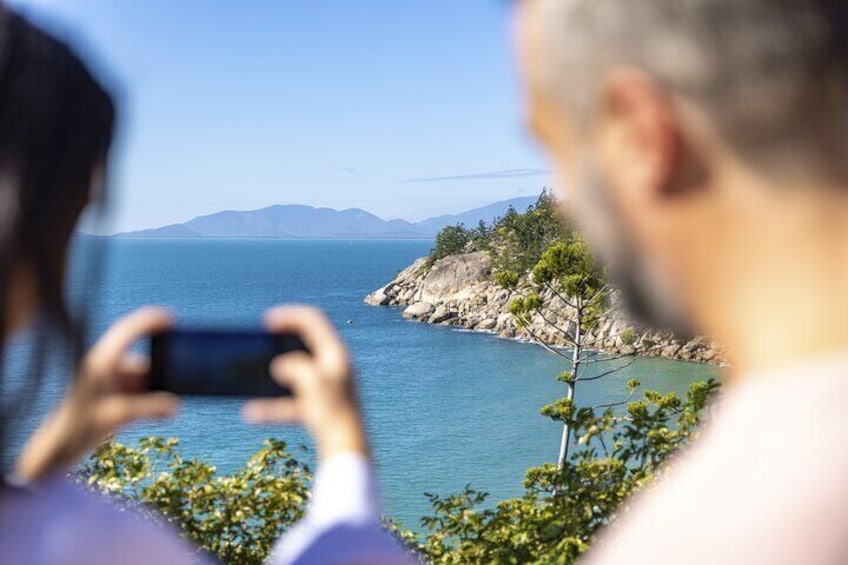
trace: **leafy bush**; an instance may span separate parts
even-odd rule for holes
[[[627,328],[622,331],[620,335],[622,342],[625,346],[633,346],[638,338],[637,334],[632,328]]]
[[[225,563],[252,564],[264,563],[276,539],[303,516],[311,477],[310,469],[286,450],[286,443],[267,439],[264,447],[250,458],[244,467],[229,475],[218,475],[215,467],[208,463],[185,458],[179,453],[178,440],[151,437],[140,440],[138,447],[129,447],[117,442],[106,443],[97,450],[78,472],[78,480],[96,490],[120,499],[125,504],[151,516],[160,516],[175,526],[198,547],[214,554]]]
[[[622,503],[637,490],[654,480],[670,457],[695,434],[706,404],[719,385],[713,381],[691,384],[685,400],[672,393],[644,392],[642,398],[621,410],[616,407],[576,408],[571,403],[559,401],[547,406],[542,412],[554,421],[567,423],[574,432],[575,442],[580,446],[561,469],[550,463],[526,471],[523,496],[488,504],[490,495],[467,486],[461,493],[446,496],[428,493],[431,513],[422,519],[423,534],[401,529],[388,520],[386,527],[432,563],[458,564],[473,563],[572,563],[592,545],[597,530],[613,521]],[[276,539],[303,515],[311,476],[308,467],[287,452],[285,444],[271,439],[243,468],[230,475],[218,476],[212,465],[180,456],[177,439],[146,438],[135,449],[113,441],[99,448],[79,472],[79,481],[145,512],[158,512],[201,548],[213,553],[225,563],[251,564],[265,561]],[[640,384],[634,381],[628,384],[633,392]]]
[[[487,505],[488,495],[469,486],[462,492],[448,496],[429,495],[432,513],[421,521],[428,532],[417,541],[419,550],[433,563],[457,564],[472,563],[508,563],[571,564],[590,547],[598,530],[614,521],[615,514],[633,493],[653,481],[669,458],[695,434],[705,405],[718,386],[715,381],[692,384],[685,400],[672,393],[666,395],[646,390],[641,400],[629,404],[622,413],[611,407],[596,409],[551,405],[548,416],[557,421],[568,421],[581,447],[560,470],[553,463],[529,469],[525,476],[523,496]]]

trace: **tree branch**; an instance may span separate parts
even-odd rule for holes
[[[534,309],[538,315],[549,325],[562,334],[566,340],[574,346],[578,346],[578,344],[571,336],[567,330],[560,327],[556,324],[548,319],[542,312],[541,308]]]
[[[613,403],[597,405],[592,407],[592,411],[604,408],[611,408],[623,405],[629,402],[634,396],[637,390],[638,389],[632,389],[628,397],[621,401]]]
[[[601,297],[604,292],[610,288],[610,284],[608,283],[602,286],[599,290],[595,292],[591,298],[585,303],[590,306],[594,301]]]
[[[532,338],[532,342],[540,346],[548,352],[553,354],[567,362],[570,366],[572,363],[572,359],[560,352],[554,349],[543,340],[534,332],[526,325],[520,325]]]
[[[587,364],[593,364],[624,359],[633,359],[635,363],[635,359],[639,356],[634,354],[632,355],[617,355],[612,357],[602,358],[598,358],[586,359],[580,361]]]
[[[603,373],[590,377],[581,377],[575,380],[579,382],[586,381],[591,381],[598,380],[605,377],[622,370],[630,366],[635,363],[638,357],[634,357],[629,361],[613,369],[606,371]]]
[[[555,289],[553,285],[549,283],[545,283],[545,287],[557,297],[561,299],[564,303],[572,308],[577,309],[577,306],[564,296]]]

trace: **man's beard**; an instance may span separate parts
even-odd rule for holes
[[[589,161],[583,168],[581,181],[586,192],[587,209],[581,211],[581,217],[577,218],[578,225],[609,270],[612,282],[620,293],[621,303],[627,315],[637,324],[656,330],[668,330],[681,339],[691,339],[695,334],[687,316],[680,305],[677,293],[668,283],[667,277],[658,272],[650,258],[645,257],[636,250],[612,199],[611,189],[602,177],[594,161]]]

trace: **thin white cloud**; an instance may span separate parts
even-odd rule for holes
[[[511,169],[496,171],[454,175],[427,177],[420,177],[405,179],[399,181],[405,183],[421,183],[451,181],[495,179],[500,179],[523,178],[550,175],[549,171],[541,169],[524,169]]]

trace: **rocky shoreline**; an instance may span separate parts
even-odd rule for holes
[[[497,286],[492,279],[491,258],[484,251],[446,257],[436,262],[430,270],[426,269],[426,258],[420,258],[397,275],[390,283],[367,296],[364,302],[376,306],[404,307],[404,317],[427,323],[458,326],[472,330],[499,334],[501,338],[530,340],[530,333],[518,326],[509,311],[509,304],[514,296],[507,290]],[[645,331],[633,326],[620,315],[612,315],[602,320],[598,327],[590,332],[587,339],[587,346],[614,355],[627,355],[638,354],[695,362],[716,364],[722,362],[719,345],[699,337],[684,344],[668,333]],[[560,327],[569,324],[569,308],[561,299],[549,293],[542,293],[544,318]],[[551,344],[566,346],[565,338],[537,314],[531,321],[530,330]]]

